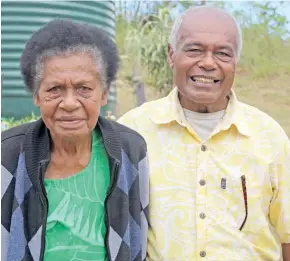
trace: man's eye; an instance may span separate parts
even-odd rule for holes
[[[198,53],[203,52],[201,51],[203,50],[194,48],[192,49],[188,49],[187,52],[191,52]]]
[[[228,62],[232,60],[232,55],[225,52],[216,52],[215,54],[218,59],[225,62]]]
[[[224,52],[217,52],[216,54],[220,56],[229,57],[230,57],[230,55]]]

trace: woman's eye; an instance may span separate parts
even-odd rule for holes
[[[49,87],[48,92],[52,93],[56,93],[60,91],[60,86],[56,86],[51,88],[50,89]]]
[[[92,89],[86,86],[81,86],[80,85],[79,90],[83,92],[87,92],[91,90]]]

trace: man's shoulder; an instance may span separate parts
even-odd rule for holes
[[[145,143],[143,136],[136,131],[125,125],[121,123],[112,121],[111,123],[115,130],[120,134],[121,138],[125,136],[133,139],[139,140],[140,143]]]
[[[163,97],[162,99],[160,99],[148,102],[145,103],[140,106],[133,109],[124,114],[120,119],[136,118],[143,117],[149,117],[153,109],[159,106],[157,105],[160,105],[164,99]]]
[[[137,127],[141,125],[142,124],[143,125],[154,124],[151,120],[151,116],[155,114],[156,111],[161,108],[163,103],[166,102],[166,97],[160,99],[148,102],[145,103],[138,107],[133,109],[126,113],[118,119],[118,122],[134,129],[138,129]]]
[[[288,139],[288,138],[285,132],[280,124],[271,116],[265,112],[259,109],[258,108],[242,102],[239,102],[240,107],[242,110],[245,117],[245,119],[248,125],[256,134],[261,135],[265,135],[270,136],[270,137],[273,141],[275,138],[279,138]]]
[[[145,158],[147,153],[147,145],[145,139],[136,131],[132,129],[131,128],[117,122],[112,121],[111,124],[114,129],[115,132],[119,134],[122,149],[127,155],[131,160],[131,161],[138,162]]]

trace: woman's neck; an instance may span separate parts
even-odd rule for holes
[[[52,135],[52,144],[53,142],[52,150],[51,152],[56,155],[57,155],[62,158],[70,157],[77,158],[81,158],[84,154],[89,153],[91,152],[91,148],[92,138],[91,134],[81,137],[60,137],[56,135]]]
[[[71,176],[77,173],[82,170],[88,165],[91,155],[91,147],[92,139],[91,135],[85,137],[79,138],[67,138],[52,136],[53,146],[52,146],[50,163],[46,172],[46,178],[63,178]]]

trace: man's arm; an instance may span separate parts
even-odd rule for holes
[[[271,201],[269,214],[270,220],[280,237],[280,241],[282,246],[283,257],[283,261],[290,261],[290,199],[290,141],[285,133],[280,133],[277,144],[280,145],[274,148],[277,156],[276,160],[271,164],[270,171],[273,190],[274,191],[272,201]]]
[[[290,261],[290,243],[286,244],[282,244],[283,257],[283,261]]]

